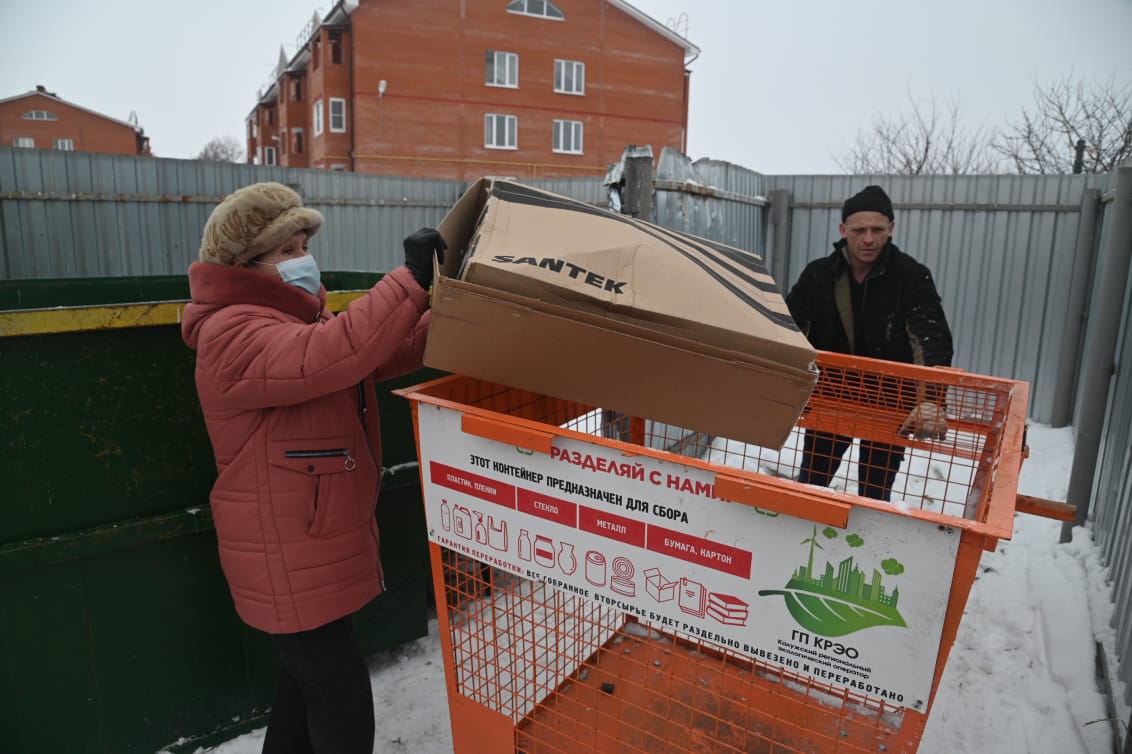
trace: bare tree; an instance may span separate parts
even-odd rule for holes
[[[1100,173],[1112,172],[1121,162],[1132,157],[1132,82],[1117,83],[1114,77],[1106,83],[1079,81],[1070,76],[1045,87],[1034,84],[1035,105],[1033,110],[1024,110],[1020,120],[1010,124],[1006,132],[995,139],[994,147],[1019,173],[1064,174],[1073,172]]]
[[[845,171],[856,174],[891,174],[908,175],[931,174],[962,174],[995,172],[999,161],[992,149],[993,136],[981,128],[971,131],[962,128],[959,103],[951,102],[941,111],[934,100],[926,111],[909,95],[911,113],[892,117],[878,113],[870,127],[858,131],[855,143],[849,146],[845,155],[834,159]]]
[[[243,146],[234,138],[230,136],[216,137],[209,141],[197,156],[197,160],[216,162],[242,162],[244,154]]]

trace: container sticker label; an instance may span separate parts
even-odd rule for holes
[[[845,530],[715,497],[713,471],[644,455],[630,455],[571,436],[556,436],[549,456],[461,432],[459,411],[421,403],[418,414],[425,507],[430,539],[497,568],[556,586],[631,614],[658,629],[687,634],[743,656],[776,665],[801,676],[901,707],[924,710],[929,696],[960,538],[959,531],[901,513],[853,507]]]

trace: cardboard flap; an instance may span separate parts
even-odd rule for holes
[[[817,355],[796,326],[772,277],[756,254],[618,214],[581,202],[512,182],[481,180],[465,193],[441,226],[451,226],[450,248],[462,249],[463,259],[447,261],[444,274],[494,289],[654,327],[677,336],[731,350],[761,353],[804,369]]]
[[[431,323],[423,360],[427,366],[768,447],[782,447],[817,383],[816,353],[794,323],[776,285],[758,255],[604,210],[575,200],[508,181],[480,179],[464,193],[438,227],[448,246],[448,255],[433,288]]]

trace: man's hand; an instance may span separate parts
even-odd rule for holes
[[[403,241],[405,256],[405,264],[409,269],[417,283],[425,290],[430,290],[433,278],[433,259],[434,253],[440,265],[444,263],[447,244],[438,232],[431,228],[422,228],[408,236]]]
[[[944,412],[935,404],[928,402],[921,402],[908,416],[899,429],[899,434],[905,436],[910,434],[919,439],[931,439],[944,440],[948,430],[948,426]]]

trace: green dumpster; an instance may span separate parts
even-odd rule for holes
[[[0,361],[4,376],[0,402],[0,470],[4,490],[0,534],[0,746],[8,754],[191,751],[263,724],[274,690],[278,663],[269,640],[238,621],[219,566],[207,500],[215,468],[193,384],[194,355],[180,339],[180,310],[189,293],[185,276],[0,282]],[[427,634],[429,573],[427,544],[409,405],[388,392],[432,375],[423,372],[380,386],[384,471],[379,515],[387,591],[356,617],[356,633],[366,654],[390,648]],[[341,308],[381,276],[361,273],[324,273],[332,310]]]

